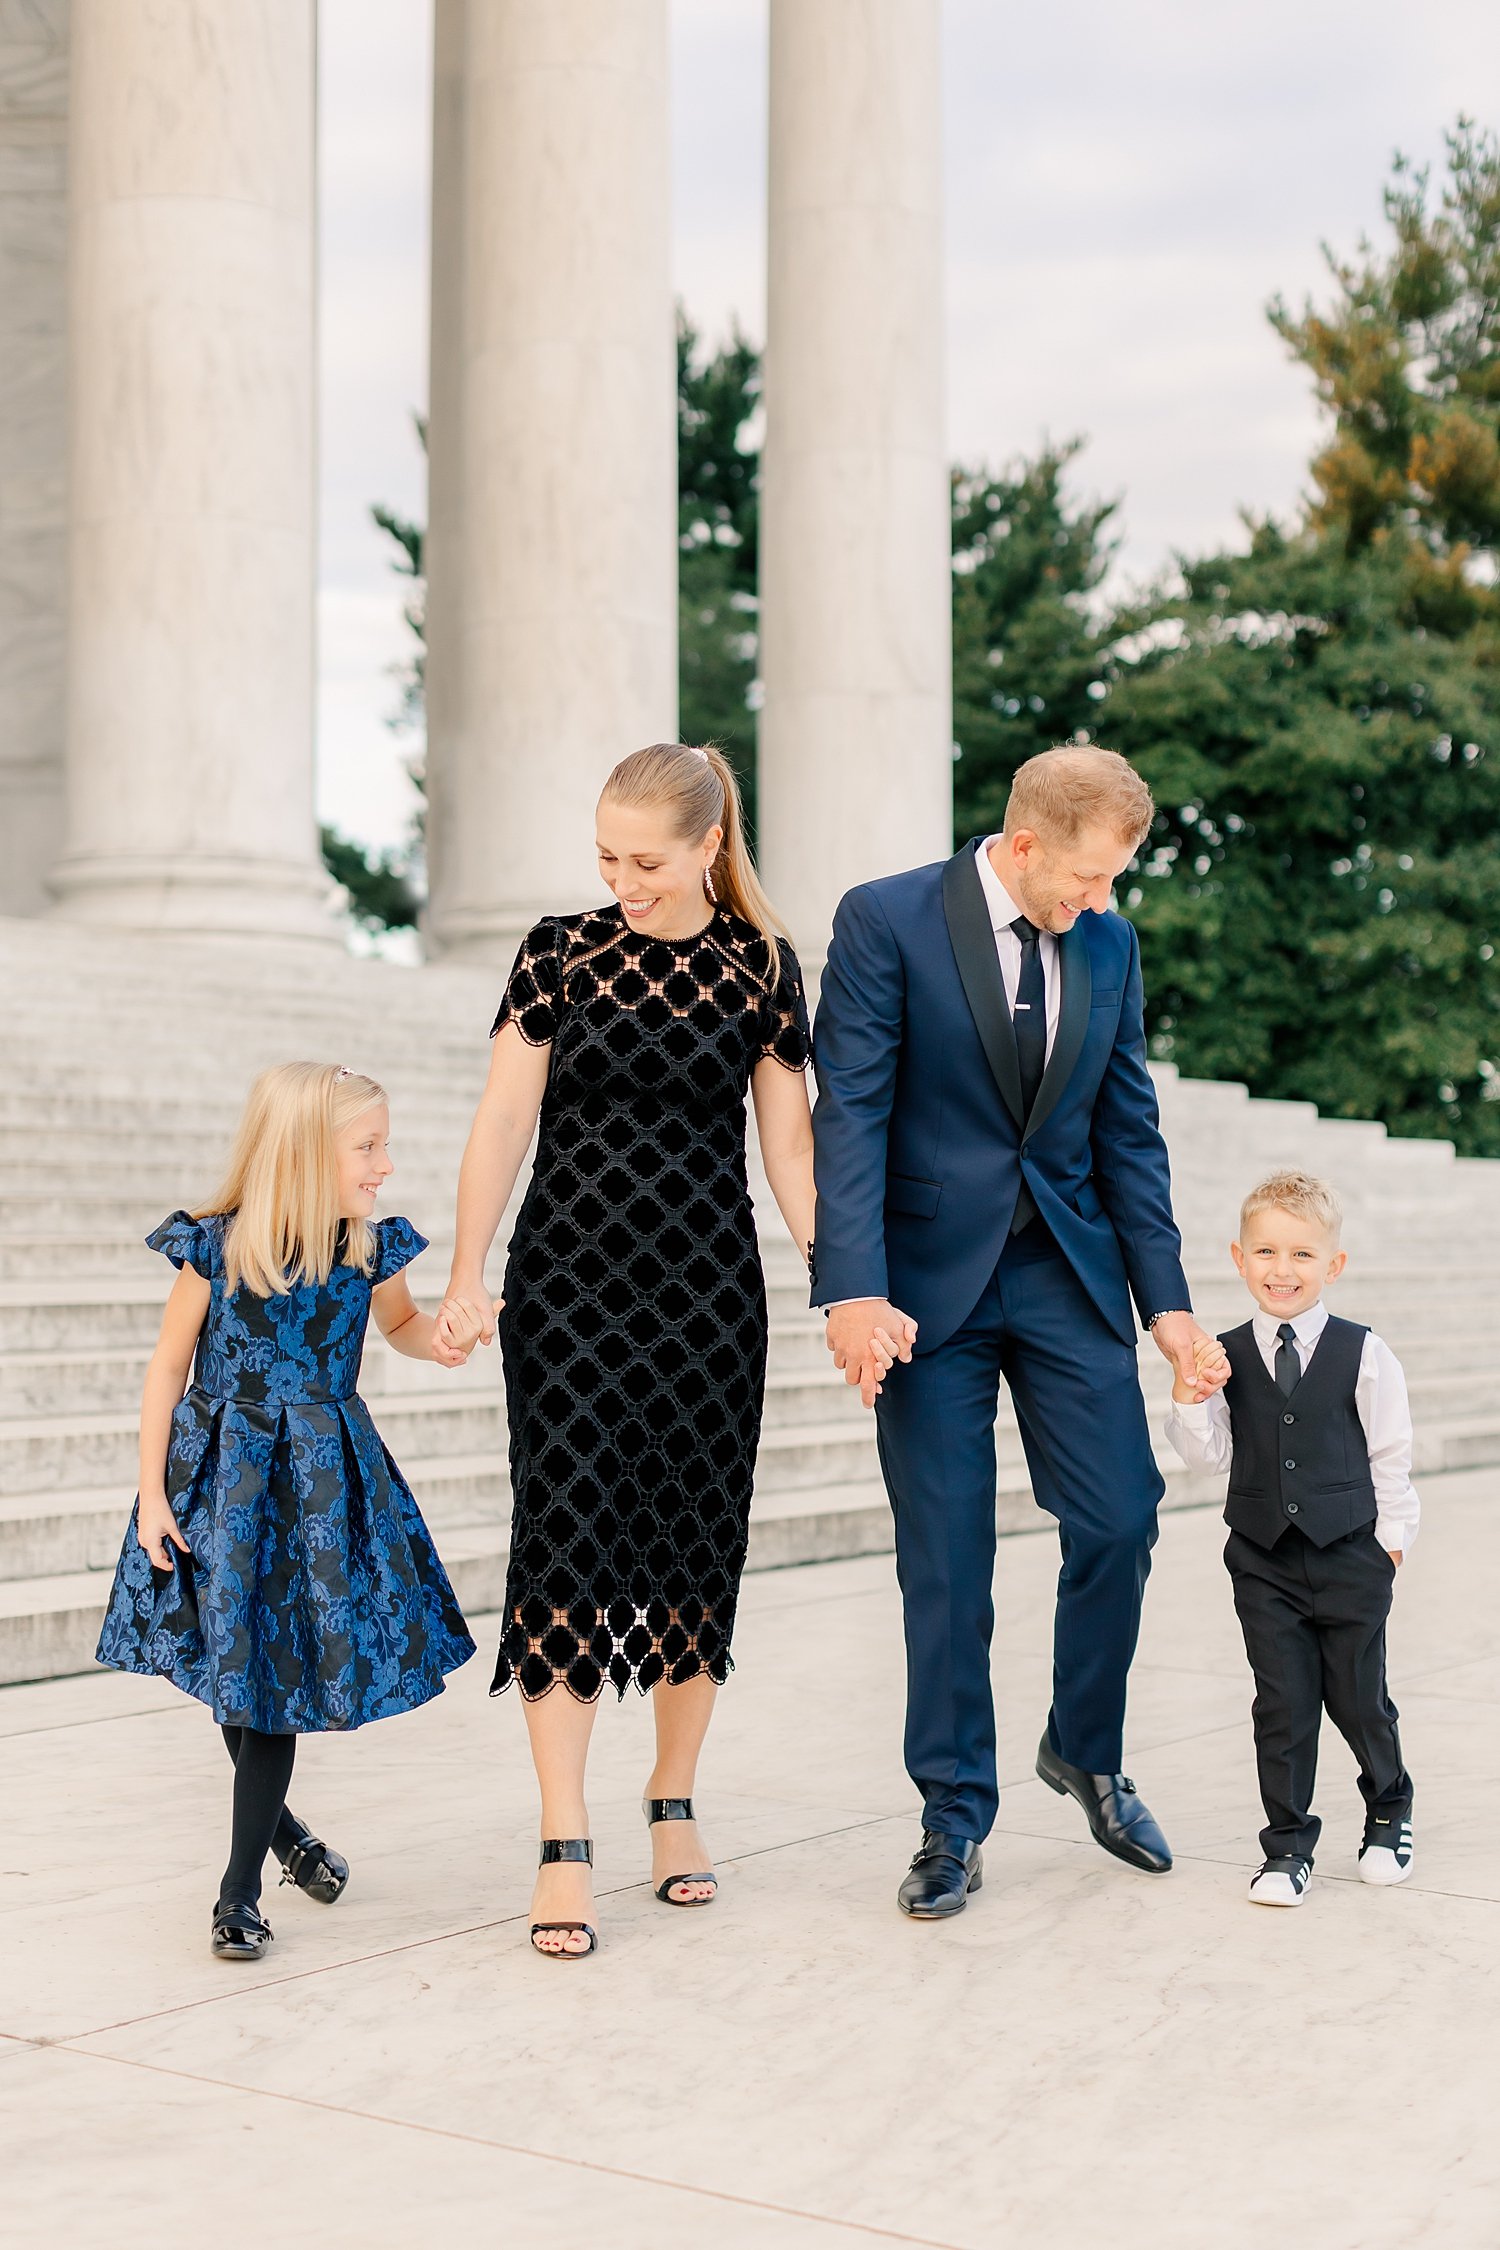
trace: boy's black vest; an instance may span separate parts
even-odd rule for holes
[[[1251,1321],[1221,1337],[1232,1371],[1224,1393],[1230,1412],[1233,1452],[1224,1517],[1231,1527],[1268,1550],[1292,1527],[1321,1549],[1375,1520],[1377,1509],[1365,1437],[1355,1398],[1366,1328],[1331,1315],[1297,1387],[1284,1395],[1264,1364]]]

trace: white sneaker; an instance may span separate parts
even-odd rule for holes
[[[1300,1857],[1282,1857],[1267,1860],[1252,1879],[1248,1894],[1251,1902],[1267,1906],[1289,1908],[1301,1905],[1310,1885],[1312,1872],[1310,1862]]]
[[[1387,1886],[1404,1882],[1410,1873],[1413,1861],[1413,1838],[1410,1819],[1398,1823],[1370,1819],[1367,1823],[1358,1858],[1358,1870],[1361,1880],[1369,1884]]]

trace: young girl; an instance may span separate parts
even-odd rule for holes
[[[289,1881],[328,1904],[348,1882],[348,1864],[297,1820],[285,1803],[299,1733],[351,1729],[428,1701],[475,1648],[419,1510],[355,1389],[369,1312],[397,1351],[457,1367],[475,1340],[417,1310],[402,1270],[427,1244],[405,1218],[372,1219],[377,1193],[392,1171],[386,1094],[374,1081],[344,1068],[299,1062],[268,1069],[253,1085],[222,1191],[196,1213],[175,1212],[146,1240],[179,1268],[143,1387],[139,1489],[96,1655],[103,1665],[166,1678],[213,1709],[235,1766],[231,1849],[212,1919],[212,1952],[226,1959],[255,1959],[273,1938],[258,1909],[264,1858],[273,1847]]]

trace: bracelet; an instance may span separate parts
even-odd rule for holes
[[[1190,1309],[1185,1307],[1175,1308],[1169,1307],[1155,1312],[1146,1323],[1148,1333],[1154,1329],[1160,1320],[1175,1312],[1188,1312],[1191,1318]]]

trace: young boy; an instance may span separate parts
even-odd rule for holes
[[[1396,1572],[1416,1535],[1420,1502],[1410,1483],[1411,1427],[1404,1373],[1391,1351],[1372,1331],[1330,1315],[1320,1299],[1345,1268],[1339,1199],[1327,1183],[1289,1169],[1266,1178],[1244,1201],[1232,1257],[1257,1306],[1253,1319],[1200,1349],[1197,1387],[1175,1382],[1167,1436],[1190,1467],[1229,1471],[1225,1559],[1257,1689],[1252,1711],[1260,1788],[1268,1823],[1259,1837],[1266,1860],[1249,1885],[1254,1903],[1294,1908],[1306,1895],[1321,1822],[1310,1812],[1322,1711],[1325,1707],[1358,1759],[1366,1816],[1358,1873],[1369,1884],[1404,1882],[1412,1865],[1412,1785],[1403,1765],[1385,1668],[1385,1627]],[[1205,1381],[1222,1386],[1200,1399]]]

